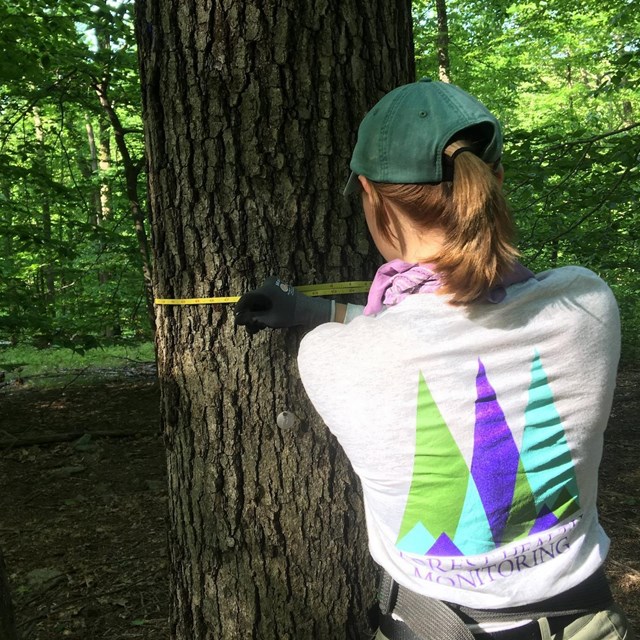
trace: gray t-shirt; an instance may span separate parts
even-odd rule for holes
[[[312,402],[345,451],[362,483],[371,555],[402,585],[425,595],[478,608],[498,608],[535,602],[565,591],[591,575],[603,562],[610,542],[598,523],[596,506],[597,478],[605,430],[611,406],[620,345],[619,312],[608,285],[587,269],[564,266],[507,288],[506,299],[498,305],[476,304],[467,310],[448,304],[447,297],[433,293],[412,295],[374,316],[357,316],[351,307],[349,324],[327,323],[308,333],[302,341],[298,361],[301,378]]]

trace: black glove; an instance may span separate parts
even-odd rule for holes
[[[234,310],[236,325],[244,325],[249,333],[253,334],[266,327],[275,328],[285,328],[295,326],[315,327],[331,320],[332,312],[332,301],[324,298],[313,298],[297,292],[292,286],[284,283],[277,277],[272,276],[266,279],[262,287],[244,294],[237,303]]]

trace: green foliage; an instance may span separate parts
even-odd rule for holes
[[[148,334],[140,256],[133,232],[121,158],[95,87],[104,83],[125,129],[128,149],[135,163],[143,158],[137,66],[131,16],[132,0],[121,2],[77,0],[0,0],[0,241],[0,339],[64,345],[83,351],[110,335],[143,336]],[[640,14],[631,0],[531,0],[449,0],[447,4],[451,80],[478,96],[499,116],[505,127],[507,144],[503,161],[507,172],[506,186],[517,219],[524,261],[537,270],[575,262],[595,270],[612,285],[621,307],[627,351],[640,350],[639,263],[638,160],[640,156]],[[435,3],[431,0],[414,0],[414,30],[418,75],[437,76]],[[97,147],[107,148],[108,161],[97,167],[88,145],[87,122],[93,127]],[[107,210],[99,210],[101,193],[108,201]],[[140,201],[144,201],[144,180],[140,181]]]
[[[104,376],[106,372],[120,372],[127,367],[155,363],[154,343],[146,342],[133,344],[113,345],[94,349],[84,354],[65,348],[57,348],[39,349],[35,346],[25,345],[14,347],[0,345],[0,370],[5,372],[4,383],[11,383],[20,379],[26,384],[41,386],[49,386],[63,384],[70,379],[76,379],[78,369],[83,371],[82,381],[89,381],[95,376]]]
[[[566,264],[579,264],[594,270],[612,286],[622,310],[624,348],[631,357],[640,354],[640,308],[638,302],[640,259],[640,213],[637,208],[640,143],[640,14],[629,0],[614,0],[604,3],[593,0],[544,0],[517,2],[506,0],[451,0],[447,3],[452,81],[479,97],[499,116],[505,127],[506,146],[503,161],[506,171],[506,186],[520,232],[520,244],[525,264],[538,271]],[[435,4],[421,0],[414,3],[418,75],[437,76]]]
[[[140,257],[136,243],[121,161],[116,151],[114,135],[95,87],[108,86],[109,96],[127,133],[129,153],[137,161],[143,154],[135,46],[130,13],[133,2],[82,1],[0,0],[0,51],[0,206],[0,339],[63,345],[82,350],[97,344],[97,338],[117,336],[149,336]],[[88,125],[93,131],[95,151],[91,154]],[[140,195],[144,200],[144,187],[141,179]]]

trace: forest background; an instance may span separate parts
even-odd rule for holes
[[[145,199],[145,160],[132,2],[94,1],[0,0],[0,337],[3,344],[68,347],[81,353],[93,347],[152,339],[153,301]],[[640,14],[631,0],[587,0],[519,2],[510,0],[427,2],[413,2],[417,76],[445,77],[481,98],[498,116],[505,127],[506,186],[519,231],[523,262],[536,272],[565,264],[579,264],[594,270],[608,282],[617,296],[623,319],[623,359],[635,359],[640,344],[639,265],[640,216],[636,204],[639,194],[640,110]]]
[[[358,598],[366,599],[366,565],[357,561],[357,499],[345,466],[320,425],[288,433],[274,431],[275,406],[306,412],[289,365],[297,336],[275,332],[255,338],[270,342],[271,349],[254,349],[248,364],[245,334],[215,323],[229,317],[210,307],[158,310],[158,372],[153,363],[153,298],[146,183],[151,175],[158,295],[237,294],[242,291],[212,290],[222,263],[236,284],[264,276],[273,265],[291,269],[286,259],[254,252],[263,220],[281,230],[291,181],[302,182],[293,216],[337,217],[343,230],[338,191],[330,186],[346,177],[346,138],[306,115],[305,144],[342,157],[331,166],[330,180],[313,180],[336,195],[337,207],[311,193],[310,176],[326,175],[296,158],[296,144],[280,146],[261,183],[247,200],[232,183],[251,164],[229,156],[251,149],[255,111],[229,122],[230,153],[191,155],[184,175],[217,180],[201,200],[207,204],[193,216],[188,187],[164,198],[157,177],[181,152],[162,137],[216,118],[218,91],[230,76],[245,78],[232,55],[231,75],[215,80],[207,66],[190,66],[180,54],[194,44],[196,31],[174,23],[208,2],[138,2],[137,23],[148,117],[163,112],[170,118],[146,121],[151,157],[145,159],[133,3],[114,0],[0,0],[0,434],[5,438],[0,477],[0,594],[5,550],[19,627],[24,638],[157,637],[167,624],[167,595],[171,595],[172,631],[199,626],[201,637],[237,637],[217,630],[254,626],[256,637],[274,637],[271,626],[301,629],[312,612],[319,628],[360,628]],[[506,185],[519,230],[524,263],[538,271],[574,262],[592,268],[613,287],[622,310],[624,359],[602,467],[601,518],[616,537],[609,570],[618,597],[637,621],[637,522],[638,486],[636,453],[639,334],[637,173],[639,154],[640,19],[634,1],[533,2],[413,1],[416,74],[450,80],[479,96],[504,122]],[[379,96],[380,70],[391,61],[392,78],[410,78],[409,19],[393,22],[393,11],[410,3],[351,3],[349,19],[366,23],[360,61],[372,60],[367,70],[332,64],[333,29],[328,21],[322,34],[308,27],[306,46],[322,54],[279,68],[302,79],[295,93],[305,93],[309,60],[333,81],[343,72],[371,88],[370,104]],[[273,571],[299,579],[300,558],[306,559],[305,597],[272,598]],[[264,5],[284,9],[285,23],[322,9],[345,20],[345,6],[321,1],[300,5],[290,2]],[[298,240],[311,256],[317,248],[294,225],[272,250],[287,257]],[[66,372],[50,389],[28,367],[26,354]],[[236,215],[254,232],[235,236],[240,247],[222,243],[224,224]],[[343,543],[355,555],[346,561],[340,544],[327,564],[325,539],[340,538],[345,521],[353,522]],[[125,368],[86,373],[92,364],[114,353],[124,354]],[[369,277],[356,251],[341,270],[316,272]],[[235,616],[259,589],[263,599],[255,621]],[[208,89],[201,105],[184,100],[182,83]],[[149,71],[164,54],[165,70],[180,69],[178,92],[169,72],[149,79]],[[292,28],[276,50],[290,62],[294,34]],[[363,590],[347,599],[331,597],[346,588],[346,575]],[[331,99],[353,98],[354,112],[367,108],[360,93],[342,92]],[[264,89],[269,57],[251,71]],[[274,28],[250,33],[267,50]],[[202,40],[221,35],[195,19]],[[241,11],[234,27],[250,31],[250,18]],[[206,585],[210,566],[218,567],[214,593]],[[233,102],[221,102],[221,114],[237,116]],[[259,131],[270,151],[270,119]],[[298,515],[304,513],[304,530],[315,535],[298,537]],[[307,562],[314,548],[324,553],[322,563]],[[282,94],[268,91],[276,115]],[[314,512],[306,514],[305,496],[313,496]],[[299,468],[316,470],[301,484]],[[233,49],[242,32],[223,41]],[[228,3],[243,10],[261,3]],[[181,278],[204,286],[178,287]],[[346,571],[327,577],[324,566]],[[349,244],[328,234],[332,246]],[[172,281],[174,258],[181,267]],[[404,46],[393,49],[397,32]]]

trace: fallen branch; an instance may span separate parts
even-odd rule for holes
[[[135,430],[99,430],[90,432],[84,431],[78,431],[59,433],[37,434],[21,434],[8,438],[0,439],[0,448],[4,448],[30,446],[42,444],[49,444],[76,440],[85,435],[89,435],[93,438],[115,438],[135,436],[141,433],[140,429]]]

